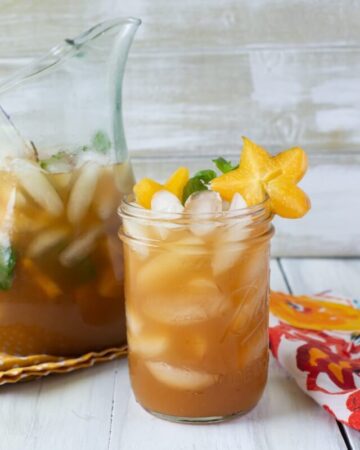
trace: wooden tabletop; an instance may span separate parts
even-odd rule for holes
[[[269,381],[264,395],[258,406],[247,415],[222,424],[195,426],[169,423],[153,417],[142,410],[135,401],[130,389],[126,360],[118,360],[71,374],[47,377],[41,380],[0,388],[0,450],[184,450],[259,450],[266,449],[317,450],[360,449],[360,434],[339,424],[302,392],[278,365],[275,361],[271,362]],[[329,289],[354,297],[360,296],[360,259],[282,259],[272,261],[272,288],[276,290],[291,291],[295,293],[314,293]]]

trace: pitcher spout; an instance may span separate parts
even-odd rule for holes
[[[0,83],[0,103],[24,138],[34,143],[39,151],[47,157],[60,151],[72,152],[95,147],[101,141],[100,150],[106,147],[108,158],[120,162],[127,159],[127,150],[122,118],[122,82],[129,50],[137,29],[142,22],[138,19],[130,17],[110,20],[97,25],[74,38],[65,39],[61,44],[53,48],[45,55],[27,65],[8,79]]]

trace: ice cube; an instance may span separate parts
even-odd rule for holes
[[[146,291],[151,291],[155,287],[163,285],[164,281],[169,282],[179,279],[186,265],[186,258],[175,258],[171,252],[162,252],[152,258],[147,263],[143,264],[137,274],[137,285]]]
[[[176,389],[187,390],[195,390],[193,391],[204,389],[216,383],[219,377],[218,375],[208,373],[174,366],[163,362],[148,361],[146,364],[149,371],[157,380],[166,385]]]
[[[269,272],[269,251],[268,246],[266,243],[258,247],[253,248],[249,247],[244,253],[241,267],[241,271],[238,278],[239,288],[245,285],[252,285],[255,283],[259,285],[259,287],[265,285],[266,286],[268,282]]]
[[[164,244],[164,248],[168,249],[170,252],[174,253],[174,257],[179,254],[183,256],[186,255],[190,257],[193,255],[206,255],[207,251],[204,240],[199,237],[190,234],[189,236],[173,241]]]
[[[217,192],[211,191],[201,191],[193,194],[188,198],[185,204],[185,213],[192,215],[191,220],[190,228],[193,234],[200,236],[205,236],[212,232],[218,224],[215,222],[214,217],[222,212],[222,201],[220,196]]]
[[[229,224],[224,227],[223,232],[219,237],[219,242],[226,242],[235,244],[241,246],[241,242],[245,244],[246,239],[250,237],[251,231],[250,226],[252,222],[250,218],[238,218],[240,219],[235,219],[235,221]],[[243,245],[244,248],[247,245]]]
[[[108,219],[114,214],[116,210],[117,202],[116,198],[110,194],[111,195],[105,195],[100,198],[96,205],[96,210],[98,217],[104,221]]]
[[[101,172],[102,172],[97,184],[96,191],[94,197],[94,206],[97,214],[100,219],[105,220],[109,219],[112,215],[116,215],[116,208],[120,202],[120,195],[115,186],[114,177],[112,171],[112,167],[108,168],[103,168]]]
[[[128,306],[127,305],[126,312],[126,322],[128,331],[130,331],[132,335],[135,335],[140,333],[143,327],[143,323],[139,316]]]
[[[167,293],[153,292],[144,293],[142,300],[143,311],[150,317],[163,323],[177,325],[188,325],[193,323],[205,321],[222,314],[227,309],[228,305],[226,299],[212,280],[204,278],[195,278],[189,282]]]
[[[28,201],[23,193],[18,189],[17,188],[16,197],[16,208],[25,208],[28,203]]]
[[[197,215],[207,213],[214,214],[222,212],[222,201],[220,196],[217,192],[211,191],[200,191],[192,194],[187,200],[185,204],[185,212],[189,214]]]
[[[17,159],[12,162],[12,168],[20,184],[23,188],[32,198],[35,202],[46,210],[50,215],[59,216],[63,211],[63,204],[61,199],[57,192],[48,180],[42,170],[35,164],[29,161]]]
[[[235,193],[231,201],[229,208],[230,211],[247,208],[247,204],[246,202],[240,193]]]
[[[47,158],[40,160],[41,167],[49,173],[71,173],[75,166],[74,163],[74,157],[71,153],[63,151],[59,151],[51,155]]]
[[[240,215],[239,217],[230,215],[220,229],[217,238],[217,244],[215,245],[212,263],[213,271],[214,275],[216,276],[230,269],[234,266],[239,259],[244,255],[244,252],[248,246],[244,241],[248,238],[251,232],[249,226],[251,225],[252,221],[250,217]],[[229,212],[233,212],[247,207],[246,202],[240,194],[235,193],[229,207]]]
[[[165,190],[160,190],[153,195],[151,202],[151,208],[153,211],[162,212],[166,213],[167,212],[172,214],[167,215],[165,214],[161,217],[168,218],[173,218],[175,213],[181,214],[185,210],[179,199],[172,193]]]
[[[148,333],[140,335],[134,335],[130,332],[128,335],[129,351],[139,355],[144,358],[152,358],[156,357],[160,355],[167,349],[168,345],[168,341],[166,336],[160,334]]]
[[[76,167],[81,168],[89,164],[95,164],[101,166],[106,166],[111,164],[114,160],[113,156],[109,153],[105,154],[88,149],[89,150],[81,151],[76,153]]]
[[[235,193],[232,199],[231,203],[229,207],[229,217],[226,219],[228,223],[225,223],[224,227],[224,231],[219,237],[220,240],[226,242],[237,242],[246,239],[250,234],[250,228],[249,228],[252,223],[252,219],[247,215],[243,212],[239,214],[233,214],[237,211],[248,207],[243,197],[239,193]]]
[[[134,239],[127,240],[127,244],[138,254],[141,259],[146,259],[149,254],[149,248],[146,242],[141,242],[142,240],[146,241],[150,239],[149,232],[149,228],[144,224],[137,222],[136,220],[123,218],[123,227],[125,234]]]
[[[96,241],[103,231],[101,226],[96,226],[69,244],[61,253],[59,257],[61,264],[67,267],[71,267],[83,259],[91,253],[94,247]]]
[[[217,276],[232,268],[237,262],[241,257],[246,247],[244,244],[234,242],[230,243],[220,243],[215,246],[211,264],[213,271],[213,275]]]
[[[67,207],[67,215],[70,222],[77,225],[86,215],[89,209],[94,196],[100,171],[99,165],[93,162],[88,162],[82,167],[71,191]]]
[[[173,194],[165,190],[160,190],[152,196],[151,204],[151,208],[152,212],[156,212],[161,213],[157,222],[155,228],[161,239],[166,239],[169,235],[171,229],[182,227],[177,224],[166,220],[176,219],[181,217],[181,213],[185,210],[179,199]],[[158,216],[154,215],[152,216],[155,218]]]
[[[116,279],[122,281],[124,274],[124,270],[123,263],[124,265],[123,249],[122,245],[117,235],[107,235],[104,244],[104,251],[106,255],[109,266],[111,267]]]
[[[45,230],[39,234],[32,240],[27,249],[27,255],[31,258],[37,257],[49,250],[58,244],[66,238],[69,234],[69,230],[65,227],[60,227],[56,228]]]
[[[224,211],[228,211],[230,206],[230,203],[228,201],[224,200],[222,200],[222,210]]]
[[[123,224],[124,232],[129,236],[136,239],[144,240],[148,240],[150,237],[148,227],[147,225],[135,219],[131,219],[123,218]]]
[[[182,285],[184,280],[191,275],[204,268],[207,263],[208,259],[206,256],[194,254],[178,253],[175,255],[173,251],[163,251],[157,252],[155,256],[142,265],[140,269],[137,273],[137,283],[139,287],[145,291],[149,290],[150,292],[155,288],[173,284],[178,285]]]
[[[0,245],[7,247],[10,245],[10,235],[12,228],[14,217],[14,213],[16,198],[16,187],[9,185],[3,185],[0,195],[1,196],[0,209]]]

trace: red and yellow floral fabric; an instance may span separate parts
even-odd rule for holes
[[[343,423],[360,431],[360,301],[326,295],[318,296],[294,296],[272,291],[270,299],[270,347],[274,356],[296,381],[299,386],[327,411]]]

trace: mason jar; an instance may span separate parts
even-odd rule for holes
[[[119,235],[124,244],[125,296],[131,384],[137,400],[146,410],[161,418],[178,422],[218,422],[249,411],[259,402],[266,383],[268,367],[268,306],[269,284],[269,245],[273,231],[268,199],[256,206],[219,213],[204,213],[199,215],[167,213],[154,213],[138,206],[128,198],[121,203],[120,214],[124,223]]]

